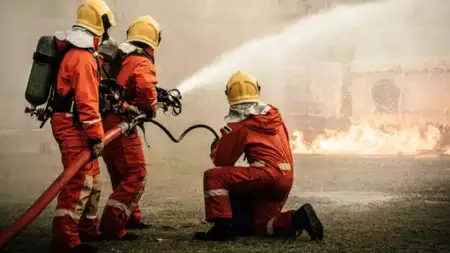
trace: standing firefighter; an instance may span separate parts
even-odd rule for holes
[[[97,237],[100,233],[98,227],[97,211],[100,194],[99,162],[95,159],[101,154],[103,148],[102,139],[104,134],[99,109],[99,93],[98,89],[100,80],[99,70],[101,58],[99,59],[96,52],[102,40],[107,38],[108,29],[115,24],[113,14],[105,3],[101,0],[87,0],[78,8],[77,20],[66,40],[70,43],[69,48],[62,59],[57,78],[54,103],[53,101],[54,113],[51,119],[51,123],[53,134],[60,148],[65,169],[83,149],[88,148],[92,149],[92,160],[81,168],[79,172],[62,189],[58,197],[55,217],[53,221],[52,242],[55,252],[79,252],[88,253],[97,251],[95,247],[80,242],[80,238],[86,238]]]
[[[323,227],[314,210],[310,204],[306,204],[294,211],[281,212],[292,186],[293,180],[293,159],[290,147],[287,129],[277,108],[260,101],[260,87],[256,79],[248,73],[238,72],[231,76],[226,87],[226,93],[230,106],[229,115],[225,118],[227,125],[221,129],[222,137],[211,145],[211,158],[216,167],[208,170],[204,173],[204,189],[206,221],[216,223],[210,231],[196,233],[194,238],[200,240],[232,240],[239,235],[295,235],[305,229],[312,239],[323,239]],[[246,167],[235,166],[236,162],[243,153],[250,166]]]
[[[147,176],[144,153],[141,140],[137,130],[133,129],[129,135],[118,138],[106,147],[103,156],[108,169],[113,188],[113,192],[106,205],[102,218],[100,227],[102,234],[108,238],[123,240],[136,240],[137,235],[126,232],[126,228],[144,229],[151,226],[142,222],[141,214],[138,203],[144,189]],[[124,97],[125,103],[144,112],[150,117],[154,117],[157,105],[157,97],[156,86],[157,82],[154,64],[154,53],[158,46],[161,39],[159,24],[151,16],[147,15],[136,19],[130,26],[127,32],[127,41],[119,46],[119,50],[123,54],[121,67],[117,79],[117,84],[124,89]],[[115,126],[121,121],[121,116],[114,113],[108,113],[103,123],[106,131]]]

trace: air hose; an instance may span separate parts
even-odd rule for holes
[[[185,130],[182,133],[178,138],[175,138],[172,134],[165,126],[158,122],[152,119],[145,119],[144,122],[148,122],[152,123],[157,126],[164,131],[167,135],[173,142],[178,143],[190,132],[195,129],[200,128],[201,128],[205,129],[209,131],[214,135],[216,139],[219,139],[219,136],[215,130],[211,127],[207,125],[203,124],[197,124],[189,127]]]

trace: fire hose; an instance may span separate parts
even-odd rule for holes
[[[47,189],[17,221],[5,230],[0,233],[0,249],[4,248],[7,244],[10,241],[29,225],[48,205],[57,195],[64,186],[71,180],[84,164],[86,164],[91,158],[91,151],[87,149],[80,153],[68,167],[63,171]],[[142,122],[150,122],[156,125],[166,133],[173,142],[178,143],[191,131],[198,128],[203,128],[208,130],[214,134],[215,138],[219,138],[218,134],[209,126],[201,124],[194,125],[188,128],[177,138],[172,135],[168,129],[158,122],[152,119],[148,119],[145,114],[140,114],[129,122],[121,122],[119,125],[105,133],[104,142],[105,146],[112,141],[135,127]]]
[[[197,124],[189,127],[185,130],[182,133],[178,138],[175,138],[167,128],[160,123],[152,119],[146,119],[142,122],[149,122],[154,124],[164,131],[167,135],[173,142],[178,143],[190,132],[195,129],[202,128],[208,130],[214,135],[216,139],[219,139],[219,136],[214,129],[207,125],[201,124]]]
[[[85,164],[91,159],[91,154],[90,150],[86,149],[79,154],[74,160],[74,162],[69,165],[47,189],[18,220],[4,231],[0,232],[0,250],[12,239],[16,236],[44,210],[47,206],[56,196],[65,185],[71,180],[84,164]],[[106,145],[116,138],[124,134],[138,124],[141,119],[145,117],[145,115],[140,115],[130,122],[121,122],[119,125],[105,133],[104,144]]]

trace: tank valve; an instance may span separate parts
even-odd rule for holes
[[[47,111],[43,108],[37,108],[34,106],[27,106],[25,109],[25,113],[29,113],[31,117],[32,116],[36,116],[37,117],[39,121],[46,121],[46,119]]]
[[[32,117],[33,115],[36,111],[36,107],[34,106],[27,106],[25,109],[25,113],[30,113],[31,115]]]

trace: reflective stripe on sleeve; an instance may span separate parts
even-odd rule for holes
[[[224,189],[213,189],[215,190],[211,190],[205,191],[204,196],[205,194],[205,198],[219,196],[228,196],[228,190]]]

